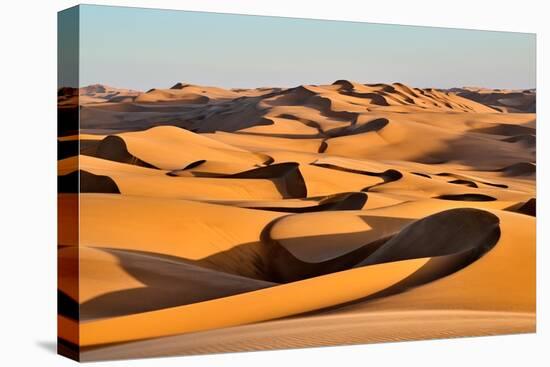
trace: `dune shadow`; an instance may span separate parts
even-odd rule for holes
[[[461,179],[458,179],[454,180],[448,181],[448,183],[460,185],[463,185],[469,187],[478,188],[478,186],[474,181]]]
[[[65,175],[58,176],[58,193],[104,193],[121,194],[118,186],[110,176],[98,175],[82,170],[77,170]]]
[[[412,174],[422,177],[431,179],[432,177],[429,175],[424,173],[418,172],[409,172]]]
[[[509,136],[512,137],[520,135],[527,135],[534,136],[537,129],[521,125],[501,124],[496,123],[491,126],[482,128],[478,128],[469,130],[469,132],[493,135]],[[514,139],[511,140],[514,141]]]
[[[272,181],[283,198],[303,198],[307,197],[307,189],[305,181],[299,169],[299,163],[293,162],[286,162],[284,163],[279,163],[257,168],[242,172],[233,174],[214,174],[198,172],[194,172],[195,177],[211,177],[229,179],[267,179]]]
[[[299,207],[273,206],[241,206],[249,209],[253,209],[292,213],[306,213],[328,211],[358,210],[362,209],[368,199],[368,195],[363,192],[352,192],[350,193],[341,193],[327,196],[312,198],[307,198],[308,201],[318,201],[316,205]]]
[[[197,261],[139,251],[101,248],[100,250],[115,256],[121,268],[130,276],[140,282],[144,286],[111,292],[97,296],[80,304],[79,316],[82,321],[125,315],[190,304],[247,292],[276,285],[271,282],[230,273],[210,266],[200,266]],[[201,263],[208,262],[208,258]]]
[[[532,198],[525,202],[521,202],[504,209],[505,210],[509,211],[523,214],[531,216],[536,217],[536,198]]]
[[[534,149],[525,149],[525,147],[520,145],[515,146],[504,140],[502,140],[502,136],[529,135],[535,136],[536,132],[534,128],[519,125],[497,124],[499,126],[469,130],[458,137],[444,141],[442,148],[413,157],[409,159],[410,161],[428,164],[436,164],[448,162],[454,162],[466,165],[475,170],[493,172],[498,170],[501,166],[509,166],[521,162],[532,162],[536,160],[536,155]],[[509,175],[517,175],[516,171]],[[519,173],[522,175],[526,173]]]
[[[392,218],[400,224],[392,228],[403,228],[397,233],[393,230],[378,230],[378,238],[371,238],[368,243],[358,243],[370,231],[340,234],[285,239],[283,243],[270,237],[271,230],[281,219],[276,220],[266,227],[262,233],[262,240],[268,247],[270,261],[268,275],[276,281],[284,283],[317,276],[356,267],[423,257],[454,256],[461,259],[460,264],[472,262],[495,245],[500,236],[499,219],[491,213],[478,209],[462,208],[444,211],[413,222],[399,218]],[[357,243],[345,251],[321,261],[303,261],[293,252],[292,247],[302,248],[309,244],[313,250],[326,241],[337,243]],[[367,216],[363,219],[375,230],[377,223]],[[387,221],[379,220],[378,226],[388,226]],[[453,272],[459,269],[454,268],[448,272]],[[418,246],[423,242],[426,246]]]
[[[337,165],[326,163],[321,163],[313,162],[312,165],[325,168],[330,169],[357,174],[382,178],[383,182],[372,185],[360,190],[366,192],[375,187],[391,182],[399,180],[403,177],[402,173],[394,169],[389,169],[382,172],[375,172],[364,170],[355,169],[343,167]]]
[[[472,193],[467,193],[463,194],[448,194],[440,195],[433,198],[444,200],[461,201],[480,201],[484,202],[489,201],[496,201],[497,199],[491,196],[482,194]]]
[[[509,177],[532,176],[536,175],[536,164],[529,162],[519,162],[512,165],[496,170],[498,172],[502,172],[505,176]]]
[[[447,182],[449,183],[458,184],[462,184],[471,187],[479,187],[478,183],[481,184],[501,188],[508,188],[509,186],[505,184],[502,184],[488,181],[483,179],[475,178],[470,177],[458,174],[446,172],[436,173],[437,176],[444,177],[451,177],[456,179]]]
[[[304,314],[313,315],[322,312],[328,312],[361,303],[397,294],[450,275],[472,264],[496,246],[501,234],[499,218],[493,214],[483,210],[468,208],[461,208],[444,211],[424,218],[412,223],[390,239],[369,257],[355,267],[375,265],[416,258],[429,258],[428,262],[412,274],[398,282],[378,292],[360,299]]]
[[[389,120],[385,118],[379,118],[360,124],[354,124],[349,126],[345,126],[340,128],[334,129],[325,134],[330,138],[362,134],[364,133],[380,131],[389,124]]]
[[[136,157],[129,152],[126,142],[121,137],[114,135],[109,135],[99,142],[94,148],[90,147],[86,152],[86,155],[117,162],[135,165],[150,168],[158,168]]]
[[[500,236],[499,218],[484,210],[469,208],[460,208],[443,211],[418,220],[367,216],[360,217],[372,228],[368,231],[311,236],[296,236],[282,241],[272,238],[272,229],[286,217],[279,218],[266,225],[261,234],[261,241],[238,245],[230,249],[196,260],[139,251],[103,248],[97,248],[116,257],[118,263],[125,272],[140,282],[144,286],[111,292],[95,297],[81,304],[79,316],[80,320],[91,320],[150,311],[184,305],[238,294],[355,268],[418,258],[429,258],[428,262],[412,275],[370,297],[371,299],[401,292],[451,274],[467,266],[478,259],[496,245]]]

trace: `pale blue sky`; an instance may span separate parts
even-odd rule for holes
[[[482,31],[301,19],[117,7],[84,5],[80,9],[80,86],[99,83],[120,87],[144,90],[152,88],[165,88],[179,82],[227,87],[294,86],[302,84],[326,84],[341,78],[363,83],[400,82],[419,87],[441,87],[480,86],[498,88],[534,88],[536,81],[535,34]]]

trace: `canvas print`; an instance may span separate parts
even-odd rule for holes
[[[536,332],[535,254],[536,250],[536,38],[534,34],[118,7],[82,5],[59,12],[58,167],[58,342],[60,354],[83,361],[264,350]]]

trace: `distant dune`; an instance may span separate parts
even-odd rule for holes
[[[79,96],[79,102],[81,105],[97,103],[114,102],[112,103],[133,102],[137,96],[143,93],[135,90],[115,88],[100,84],[94,84],[79,89],[71,88],[61,88],[58,92],[58,96],[61,98],[67,99],[74,96]]]
[[[80,231],[78,236],[61,229],[59,236],[60,266],[66,267],[58,286],[63,302],[59,316],[61,345],[70,349],[80,346],[82,360],[238,351],[433,338],[531,332],[535,331],[536,92],[463,88],[444,90],[416,88],[402,84],[366,84],[340,79],[329,85],[303,85],[291,88],[229,89],[179,83],[168,89],[154,89],[144,92],[94,85],[78,89],[62,88],[58,92],[60,114],[59,163],[60,213],[69,213],[79,199]],[[62,126],[80,112],[80,130]],[[71,226],[71,215],[60,215],[61,228]],[[80,265],[80,279],[68,266],[77,259]],[[80,309],[80,326],[70,310]],[[80,183],[79,198],[73,188]]]
[[[463,88],[452,88],[449,91],[463,97],[489,106],[503,112],[536,112],[536,92],[534,89],[520,90],[504,90],[500,89],[494,90],[492,89],[469,87]]]

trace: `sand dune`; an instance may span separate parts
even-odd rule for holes
[[[373,295],[389,288],[394,288],[400,283],[396,279],[406,279],[410,282],[410,275],[415,274],[415,278],[419,277],[418,272],[422,267],[422,279],[429,279],[442,271],[449,272],[449,260],[455,267],[457,263],[464,265],[462,254],[458,259],[445,259],[447,252],[436,252],[431,257],[389,262],[366,266],[360,266],[350,270],[320,276],[316,274],[309,278],[301,281],[296,281],[268,289],[186,306],[176,307],[150,313],[142,313],[86,323],[80,326],[84,336],[79,342],[84,345],[103,343],[126,340],[132,340],[159,335],[158,333],[175,333],[194,330],[203,330],[223,326],[236,325],[246,320],[250,321],[258,321],[273,317],[273,312],[280,316],[309,311],[324,307],[334,306],[343,302],[355,300]],[[445,236],[453,236],[449,230],[454,227],[460,230],[461,226],[456,224],[453,220],[449,220],[446,227],[441,227],[437,212],[443,206],[435,203],[427,205],[420,203],[410,203],[415,205],[411,208],[395,207],[376,209],[372,211],[378,214],[384,213],[388,216],[393,217],[398,213],[405,213],[411,217],[423,217],[427,214],[436,211],[433,226],[439,230],[435,231],[435,236],[444,236],[441,243],[445,243]],[[471,234],[469,230],[461,232],[465,237],[478,236],[485,251],[492,246],[496,247],[488,253],[489,255],[492,251],[514,253],[513,247],[526,242],[519,240],[525,235],[513,231],[507,234],[503,229],[500,237],[488,237],[474,228],[485,229],[483,223],[471,217],[473,225]],[[202,323],[187,321],[176,325],[159,321],[174,317],[182,317],[199,311],[203,316],[215,311],[218,307],[222,307],[226,310],[235,310],[222,315],[211,316],[210,322]],[[301,296],[303,302],[290,305],[273,309],[269,307],[263,308],[256,307],[262,303],[261,299],[282,300],[290,297],[285,293],[298,291],[303,292],[308,291],[308,302]],[[518,306],[524,311],[528,308],[533,296],[533,288],[525,288],[520,286],[518,279],[513,292],[517,295],[524,294],[510,303],[505,302],[499,305],[499,309],[510,306],[516,312]],[[531,217],[515,214],[507,214],[503,212],[498,212],[498,218],[486,211],[471,209],[463,209],[471,211],[475,215],[486,216],[494,228],[500,228],[498,222],[504,220],[519,220],[519,225],[525,225]],[[414,221],[409,227],[405,226],[399,235],[394,236],[385,244],[399,243],[410,240],[407,231],[415,231]],[[368,280],[355,286],[351,284],[347,287],[336,287],[340,282],[349,277],[353,279],[363,279]],[[133,329],[131,325],[145,325],[144,321],[149,325],[159,325],[152,329],[148,328],[140,331]],[[482,291],[483,287],[472,288],[464,287],[459,291],[467,295],[477,290]],[[534,262],[533,251],[528,251],[517,260],[528,259]],[[415,232],[422,236],[428,237],[434,234],[433,230],[428,232],[423,229]],[[470,220],[470,214],[459,213],[453,214],[458,218]],[[332,290],[332,295],[328,296],[323,292],[317,291],[318,287]],[[496,255],[495,261],[510,261],[509,258]],[[119,330],[116,332],[104,333],[105,328]],[[489,293],[504,300],[503,295],[496,295],[492,289]],[[464,252],[460,246],[454,250],[458,253]],[[283,262],[284,269],[288,270],[288,263]],[[487,307],[492,305],[481,303],[481,307]],[[527,276],[531,276],[535,272],[528,271]],[[466,205],[458,203],[457,209]],[[83,232],[84,239],[90,236]],[[269,255],[270,262],[276,259]],[[402,293],[404,297],[412,291]],[[484,255],[481,250],[476,256]],[[464,241],[456,241],[457,246]],[[345,254],[337,258],[347,258]],[[485,260],[487,254],[478,261]],[[428,253],[419,253],[420,257]],[[485,271],[483,266],[479,271]],[[273,291],[273,296],[267,296]],[[418,225],[423,226],[422,220]],[[490,226],[487,234],[491,233]],[[356,261],[362,257],[355,257]],[[461,274],[464,270],[454,274]],[[471,265],[464,268],[470,269]],[[461,304],[459,299],[456,304]],[[428,216],[427,222],[431,221]],[[498,281],[489,279],[487,281]],[[383,249],[384,244],[379,249]]]
[[[269,349],[535,331],[536,120],[534,91],[416,88],[402,84],[364,84],[346,79],[323,85],[302,85],[290,88],[227,89],[179,83],[169,88],[139,92],[96,85],[79,89],[59,89],[61,134],[58,140],[59,226],[60,294],[59,333],[63,347],[74,352],[79,346],[81,360]],[[67,122],[80,111],[80,131]],[[79,231],[74,232],[75,220],[79,220]]]
[[[139,357],[157,357],[173,355],[210,354],[217,353],[281,349],[372,343],[397,342],[404,340],[435,339],[469,336],[483,336],[510,333],[524,333],[531,330],[534,319],[533,314],[524,313],[493,312],[460,310],[446,311],[430,311],[373,312],[358,314],[335,315],[303,318],[292,318],[204,332],[186,334],[104,347],[99,350],[85,349],[81,354],[81,361],[90,361],[106,359],[124,359],[130,356]],[[234,338],[236,333],[240,334],[238,338]]]
[[[81,112],[81,128],[88,131],[120,131],[137,130],[160,125],[174,125],[201,132],[250,130],[261,134],[310,135],[316,132],[323,134],[334,128],[340,128],[361,119],[370,113],[379,111],[399,113],[410,112],[497,113],[496,109],[455,94],[431,89],[412,88],[398,83],[392,84],[367,85],[346,81],[338,81],[331,85],[306,85],[284,89],[279,88],[230,90],[179,83],[168,89],[155,89],[139,94],[132,91],[123,93],[134,95],[134,100],[108,103],[84,105]],[[95,99],[98,94],[91,93]],[[267,129],[260,126],[272,126]]]
[[[501,171],[507,176],[531,176],[535,175],[536,171],[536,164],[529,162],[519,162],[507,167],[502,168]]]
[[[67,104],[72,98],[76,101],[76,96],[78,96],[77,104],[84,105],[100,103],[129,103],[134,101],[141,93],[140,91],[125,89],[115,88],[99,84],[94,84],[79,89],[71,88],[60,88],[58,91],[58,96],[60,99],[61,104]]]
[[[85,321],[143,312],[189,304],[246,292],[276,285],[274,283],[231,274],[226,272],[213,270],[180,260],[174,257],[165,257],[145,252],[81,247],[79,251],[80,275],[83,280],[80,285],[82,290],[79,295],[80,304],[80,320]],[[74,247],[60,249],[61,257],[67,253],[75,257]],[[151,298],[156,301],[151,304]]]
[[[495,109],[504,112],[536,112],[536,92],[533,90],[494,90],[470,87],[471,88],[453,88],[451,91],[462,97],[490,106]]]

